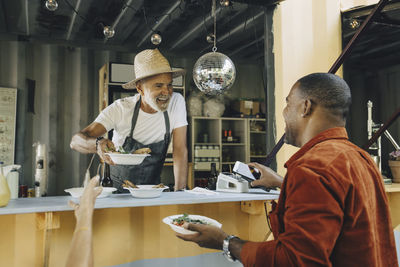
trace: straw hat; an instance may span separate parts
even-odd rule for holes
[[[172,70],[168,61],[160,52],[158,49],[148,49],[139,53],[135,56],[134,63],[134,77],[136,78],[129,82],[122,85],[123,88],[128,89],[132,89],[136,88],[136,82],[142,79],[152,76],[164,73],[171,73],[173,78],[183,75],[186,71],[182,69]]]

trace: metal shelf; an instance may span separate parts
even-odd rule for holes
[[[224,146],[241,146],[245,145],[245,143],[220,143]]]

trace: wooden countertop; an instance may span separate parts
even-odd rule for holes
[[[385,190],[387,193],[400,192],[400,183],[393,183],[389,185],[383,185],[385,186]]]

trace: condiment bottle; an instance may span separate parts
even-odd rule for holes
[[[3,162],[0,162],[0,207],[2,207],[7,206],[10,199],[10,192],[9,187],[7,183],[6,178],[4,175],[3,168]]]
[[[233,142],[232,131],[233,130],[229,130],[228,133],[227,141],[229,142]]]
[[[103,187],[113,187],[113,182],[110,175],[110,167],[107,163],[103,163],[105,164],[104,174],[103,178],[102,183],[101,183]]]
[[[208,189],[212,190],[216,190],[216,185],[218,177],[218,174],[216,168],[216,163],[212,162],[214,163],[211,163],[211,174],[209,178],[208,179],[208,186],[207,184]]]

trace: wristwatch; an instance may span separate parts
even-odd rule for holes
[[[230,240],[238,237],[231,235],[230,235],[224,239],[223,242],[223,254],[229,261],[234,262],[237,260],[232,256],[230,251],[229,250],[229,244]]]
[[[96,153],[98,149],[98,144],[100,141],[101,140],[105,138],[102,136],[100,136],[96,138]]]

